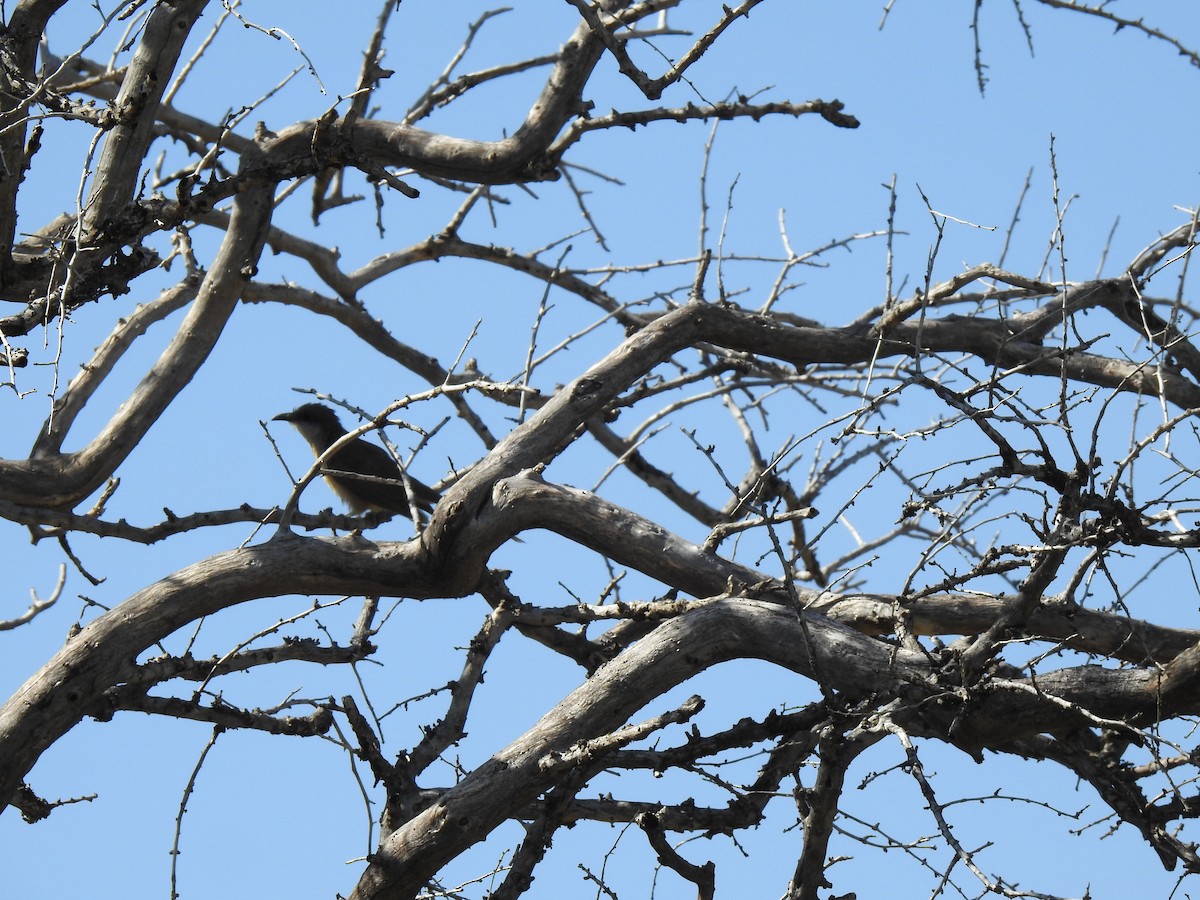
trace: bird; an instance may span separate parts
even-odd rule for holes
[[[411,515],[408,488],[411,488],[416,508],[430,513],[440,497],[432,488],[405,474],[389,453],[382,448],[359,437],[350,442],[322,462],[322,474],[334,493],[346,503],[352,513],[357,514],[370,510],[380,512]],[[288,422],[296,428],[318,458],[332,445],[347,433],[333,409],[318,403],[306,403],[291,411],[274,416],[272,420]]]

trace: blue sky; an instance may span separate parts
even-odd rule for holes
[[[772,0],[735,26],[662,102],[672,106],[764,91],[764,99],[839,99],[863,124],[854,131],[836,129],[816,117],[721,123],[706,172],[710,229],[725,227],[728,254],[779,257],[781,215],[795,250],[885,227],[892,178],[897,192],[896,270],[908,296],[922,277],[935,233],[921,191],[936,210],[972,224],[949,224],[935,267],[936,280],[1000,255],[1026,177],[1031,183],[1005,265],[1032,275],[1046,254],[1056,221],[1050,160],[1053,135],[1069,280],[1091,278],[1112,233],[1104,274],[1113,274],[1200,201],[1200,72],[1162,42],[1030,2],[1021,5],[1034,33],[1032,57],[1010,3],[988,3],[980,13],[988,90],[981,97],[973,67],[972,2],[898,0],[880,31],[882,3],[801,3]],[[163,513],[283,503],[290,486],[258,423],[299,402],[293,388],[318,388],[373,410],[422,387],[411,374],[370,356],[345,335],[296,311],[249,304],[238,311],[205,369],[127,462],[109,516],[149,525]],[[343,752],[328,743],[229,732],[216,743],[187,808],[179,870],[183,897],[276,895],[329,897],[352,888],[367,846],[366,815]],[[183,789],[211,730],[127,713],[109,724],[84,723],[44,757],[31,779],[42,796],[100,795],[30,828],[11,814],[0,819],[0,861],[11,896],[55,896],[84,888],[93,896],[166,895],[172,827]],[[567,159],[621,180],[619,187],[577,170],[610,251],[582,233],[571,240],[568,265],[626,265],[693,257],[698,244],[699,186],[709,125],[661,124],[589,137]],[[364,292],[361,298],[396,334],[449,364],[480,322],[467,354],[498,380],[519,373],[543,288],[532,279],[470,263],[412,266]],[[954,808],[975,843],[995,838],[988,871],[1016,873],[1029,888],[1102,898],[1167,895],[1174,882],[1144,844],[1124,831],[1103,842],[1065,839],[1061,816],[1006,799]],[[81,538],[73,548],[106,582],[93,588],[72,570],[59,607],[17,632],[0,633],[0,687],[6,697],[58,646],[88,597],[107,606],[196,559],[253,538],[249,528],[226,528],[145,547]],[[321,82],[303,71],[241,128],[261,118],[272,128],[319,115],[353,86],[378,4],[343,4],[332,28],[328,3],[245,3],[246,18],[286,29],[312,60]],[[481,600],[403,602],[390,621],[394,644],[364,676],[380,697],[411,698],[456,676],[464,647],[486,614]],[[495,657],[460,757],[470,767],[503,746],[578,683],[581,672],[513,642]],[[341,251],[347,269],[438,231],[460,199],[424,184],[420,200],[388,197],[381,239],[361,206],[333,211],[314,229],[303,192],[281,211],[281,225]],[[378,94],[382,118],[397,118],[453,53],[480,3],[405,0],[390,24],[388,65],[397,71]],[[228,29],[176,102],[185,111],[212,118],[255,98],[303,61],[291,44],[236,26]],[[828,268],[810,268],[779,308],[838,325],[884,298],[885,245],[873,239],[827,255]],[[584,226],[573,197],[558,183],[497,191],[508,203],[468,221],[463,237],[531,252]],[[739,662],[663,698],[649,715],[696,691],[711,701],[704,727],[812,699],[811,685],[762,665]],[[985,796],[998,786],[1072,810],[1098,803],[1063,774],[991,759],[984,767],[932,746],[927,761],[948,796]],[[609,576],[601,562],[542,536],[504,549],[496,564],[514,569],[524,600],[553,605],[592,595]],[[693,859],[716,858],[725,896],[777,896],[785,886],[800,835],[768,829],[748,835],[749,861],[722,839],[686,845]],[[33,228],[73,205],[89,133],[79,124],[53,122],[24,194],[21,227]],[[472,69],[554,49],[569,33],[576,14],[566,3],[541,3],[497,17],[483,30],[463,68]],[[27,344],[35,362],[1,398],[0,456],[24,456],[48,408],[58,331],[46,346]],[[518,125],[540,82],[534,73],[479,92],[426,123],[452,134],[490,139]],[[846,841],[838,887],[862,896],[928,896],[929,871]],[[575,863],[598,869],[617,831],[580,829],[563,833],[531,896],[592,896]],[[267,706],[294,690],[314,698],[358,691],[350,673],[295,668],[228,681],[234,703]],[[847,795],[852,813],[908,835],[932,832],[909,780],[895,772]],[[49,593],[61,554],[48,543],[34,547],[14,525],[4,538],[8,590],[0,619],[22,612],[29,588]],[[81,417],[71,448],[86,442],[166,342],[178,317],[155,327]],[[236,609],[203,627],[198,647],[214,654],[312,603],[307,598],[279,598]],[[113,316],[153,297],[146,288],[80,312],[62,330],[61,370],[67,378],[109,331]],[[1125,0],[1111,9],[1155,24],[1200,48],[1200,6]],[[479,450],[452,422],[415,464],[426,482],[477,458]],[[612,327],[600,329],[545,366],[543,385],[567,381],[621,339]],[[599,317],[574,298],[555,294],[539,342],[547,347]],[[615,276],[614,291],[628,301],[691,284],[693,269],[681,266],[662,274]],[[724,264],[725,283],[744,298],[765,295],[779,265],[750,260]],[[605,59],[592,90],[598,112],[647,106]],[[49,32],[52,51],[71,50],[96,21],[89,3],[69,3]],[[440,709],[437,697],[389,720],[389,749],[409,746]],[[556,463],[554,478],[591,488],[609,460],[581,450]],[[690,445],[676,434],[662,441],[700,485],[719,486]],[[612,876],[623,898],[648,896],[650,866],[625,864]],[[302,261],[266,256],[261,277],[317,284]],[[501,844],[489,841],[447,876],[464,880],[494,864]],[[298,437],[272,428],[294,473],[309,462]],[[602,491],[620,503],[645,499],[631,479],[617,476]],[[352,599],[318,616],[335,633],[358,614]],[[872,750],[857,776],[898,763],[892,744]],[[672,23],[703,28],[720,4],[699,3],[694,18],[672,12]],[[662,873],[654,897],[688,897],[687,886]],[[431,404],[413,410],[413,420],[431,428],[448,412]],[[335,503],[323,486],[314,483],[304,505],[313,510]],[[1195,626],[1196,602],[1189,597],[1170,620]],[[686,788],[668,780],[647,792],[666,800]],[[666,522],[693,539],[704,533],[667,513]],[[704,435],[719,444],[730,426],[714,420]],[[640,835],[621,843],[644,862]],[[630,599],[654,585],[630,578]]]

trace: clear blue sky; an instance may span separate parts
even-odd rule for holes
[[[950,224],[934,272],[942,280],[968,265],[998,259],[1027,172],[1032,181],[1006,265],[1033,274],[1056,226],[1049,158],[1053,134],[1061,203],[1071,200],[1065,221],[1068,280],[1091,278],[1112,232],[1105,273],[1111,275],[1200,201],[1200,73],[1164,43],[1026,0],[1036,54],[1031,57],[1011,3],[988,3],[981,12],[987,94],[975,84],[970,1],[898,0],[879,31],[883,3],[805,3],[771,0],[737,23],[663,103],[674,106],[765,90],[765,99],[839,99],[863,125],[846,132],[813,117],[722,123],[708,170],[709,227],[720,230],[730,196],[725,249],[732,254],[779,256],[781,209],[794,250],[885,227],[892,176],[898,191],[896,271],[918,284],[935,234],[920,191],[938,211],[973,224]],[[124,466],[109,516],[150,525],[163,513],[283,503],[290,486],[257,422],[298,403],[292,388],[315,387],[374,410],[422,386],[408,373],[372,358],[344,335],[297,312],[257,305],[240,308],[206,368]],[[84,723],[44,757],[30,779],[41,796],[100,795],[30,828],[11,813],[0,819],[0,897],[167,896],[172,829],[181,794],[211,729],[126,713],[109,724]],[[330,897],[353,886],[367,845],[364,809],[342,750],[320,740],[284,740],[243,732],[223,735],[206,764],[184,823],[181,895]],[[998,842],[983,858],[989,871],[1015,874],[1030,888],[1107,900],[1168,895],[1174,880],[1127,828],[1102,843],[1062,835],[1097,816],[1098,803],[1062,774],[990,759],[985,767],[931,746],[926,761],[947,796],[984,796],[1000,785],[1069,810],[1092,806],[1076,823],[1014,800],[956,807],[966,843]],[[634,264],[693,256],[698,244],[698,179],[709,126],[664,124],[590,137],[568,159],[622,180],[620,188],[577,171],[611,253],[580,234],[567,258],[570,265]],[[413,267],[365,292],[362,298],[399,336],[449,364],[480,319],[469,353],[498,380],[519,373],[543,288],[528,278],[466,262]],[[60,606],[25,629],[0,634],[0,693],[7,697],[59,645],[86,597],[108,606],[190,562],[250,538],[250,528],[201,532],[152,548],[78,539],[72,547],[104,583],[92,588],[72,569]],[[269,3],[246,2],[246,18],[286,29],[314,62],[320,81],[303,72],[239,130],[315,117],[352,88],[379,4]],[[463,647],[486,614],[482,601],[403,603],[390,622],[393,649],[364,676],[381,697],[413,697],[458,675]],[[460,757],[468,768],[489,757],[577,684],[581,672],[513,642],[495,657]],[[485,4],[407,0],[393,16],[385,64],[397,71],[377,96],[381,118],[396,118],[445,64]],[[279,224],[342,250],[346,270],[438,231],[459,200],[425,184],[421,200],[388,197],[382,240],[362,207],[334,211],[314,230],[302,190]],[[257,96],[303,60],[289,43],[232,25],[176,101],[181,110],[212,118]],[[885,245],[877,240],[831,254],[785,301],[790,312],[839,325],[884,298]],[[693,691],[710,700],[703,727],[811,699],[812,689],[795,676],[748,663],[717,670],[646,711],[653,715]],[[562,183],[538,186],[536,199],[509,187],[494,228],[485,215],[473,216],[463,236],[530,252],[584,226]],[[608,575],[598,560],[569,553],[561,541],[532,537],[496,561],[514,570],[524,600],[554,605],[592,596]],[[801,837],[766,828],[747,837],[748,862],[723,839],[686,845],[692,860],[718,859],[722,896],[774,897],[786,884]],[[22,228],[34,228],[73,204],[89,133],[82,125],[54,122],[23,194]],[[576,12],[561,2],[528,4],[489,23],[463,67],[472,69],[553,50],[571,32]],[[491,138],[517,127],[539,85],[534,74],[483,91],[428,123],[452,134]],[[226,681],[232,702],[247,706],[359,692],[349,673],[295,667]],[[862,896],[928,896],[929,873],[894,853],[882,856],[847,841],[838,886]],[[530,897],[593,896],[575,863],[598,869],[617,831],[581,828],[562,834]],[[24,456],[48,408],[53,368],[41,364],[18,374],[19,390],[0,393],[0,456]],[[933,832],[910,780],[894,774],[846,795],[851,813],[906,837]],[[28,589],[50,592],[61,553],[48,542],[33,548],[15,525],[5,530],[3,619],[24,611]],[[240,639],[308,606],[306,598],[284,598],[230,611],[202,629],[197,653],[225,653]],[[63,328],[61,372],[66,379],[106,335],[114,314],[152,297],[135,293],[77,313]],[[87,440],[162,347],[177,319],[157,327],[80,418],[72,448]],[[1161,26],[1191,48],[1200,47],[1200,5],[1126,0],[1110,8]],[[621,339],[616,329],[601,329],[547,366],[543,384],[566,381]],[[451,425],[415,468],[429,482],[479,454]],[[598,317],[574,298],[556,294],[539,342],[546,348]],[[598,112],[647,106],[606,59],[591,91]],[[56,54],[73,49],[97,18],[88,3],[71,2],[49,38]],[[418,724],[438,717],[437,698],[389,720],[389,750],[413,745]],[[723,271],[728,286],[761,295],[777,272],[773,264],[736,263]],[[683,266],[665,275],[617,279],[623,300],[692,281]],[[589,488],[608,461],[578,453],[552,474]],[[260,277],[317,284],[302,262],[267,256]],[[623,898],[650,896],[648,863],[611,875]],[[502,844],[491,842],[447,876],[464,880],[494,864]],[[272,429],[295,473],[308,464],[307,452],[289,431]],[[352,599],[318,618],[336,634],[359,610]],[[857,777],[899,762],[891,744],[862,762]],[[672,23],[701,29],[719,5],[700,3],[697,19],[672,12]],[[655,898],[691,896],[669,872],[659,877]],[[315,510],[336,502],[322,485],[313,485],[304,506]],[[639,496],[619,477],[603,489],[618,502]],[[645,795],[671,801],[682,787],[667,780]],[[28,345],[39,364],[55,358],[54,329],[48,346]],[[447,413],[431,406],[412,413],[427,428]],[[1196,603],[1188,600],[1176,623],[1196,625]],[[702,467],[680,440],[680,466]],[[644,863],[639,834],[621,841]],[[113,41],[105,36],[92,56],[105,60]],[[944,851],[928,858],[936,870],[949,861]]]

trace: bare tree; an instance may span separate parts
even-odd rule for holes
[[[725,249],[718,203],[704,200],[698,250],[676,259],[616,260],[590,193],[621,177],[619,155],[603,173],[573,163],[573,154],[608,135],[665,123],[793,118],[795,133],[859,125],[837,99],[769,100],[735,91],[719,102],[690,93],[688,81],[761,1],[730,7],[665,0],[560,4],[541,52],[466,68],[502,10],[483,13],[446,69],[413,97],[393,89],[386,48],[409,9],[382,2],[354,84],[301,121],[270,122],[275,94],[205,98],[212,69],[243,66],[229,41],[272,38],[298,61],[294,78],[332,89],[314,46],[286,25],[282,7],[196,0],[122,3],[108,14],[84,4],[23,0],[4,12],[0,211],[6,422],[50,395],[27,456],[0,460],[0,515],[62,558],[56,588],[0,622],[14,644],[59,610],[68,577],[96,585],[65,640],[0,707],[0,797],[28,820],[104,814],[43,796],[35,766],[90,718],[105,722],[133,711],[212,727],[178,807],[175,852],[209,752],[231,730],[259,731],[280,748],[304,737],[326,741],[355,772],[371,849],[347,897],[522,896],[567,828],[634,825],[657,865],[700,897],[714,897],[719,866],[682,836],[745,840],[754,829],[796,830],[788,898],[843,896],[836,843],[895,851],[927,874],[927,894],[1052,896],[998,871],[956,828],[956,804],[1001,797],[945,794],[928,757],[972,765],[1004,757],[1041,762],[1066,784],[1085,783],[1105,811],[1079,816],[1016,782],[1010,794],[1060,811],[1082,833],[1131,828],[1167,870],[1200,872],[1190,821],[1200,807],[1193,718],[1200,713],[1200,631],[1138,590],[1165,577],[1193,598],[1200,356],[1187,272],[1198,215],[1160,235],[1111,277],[1068,279],[1062,230],[1029,265],[977,263],[944,278],[939,245],[950,218],[928,205],[938,237],[912,286],[889,263],[886,289],[845,316],[792,312],[800,272],[866,240],[893,248],[895,213],[879,226],[800,251],[744,257]],[[299,475],[286,502],[174,513],[180,481],[202,488],[251,454],[296,464],[296,445],[273,427],[255,447],[223,446],[223,457],[173,450],[174,472],[138,473],[136,450],[171,435],[185,402],[221,443],[229,417],[270,418],[230,398],[228,385],[289,361],[297,373],[326,355],[372,392],[304,382],[357,436],[386,443],[400,470],[419,469],[441,494],[433,511],[302,512],[344,441]],[[444,297],[392,302],[412,270],[459,261],[454,289],[484,302],[514,272],[542,292],[516,374],[478,352],[470,322]],[[419,655],[399,600],[451,600],[474,635],[458,650],[458,675],[413,698],[367,667]],[[533,726],[498,744],[476,731],[485,674],[503,651],[518,654],[529,695],[553,694]],[[230,319],[252,304],[277,318],[298,315],[335,350],[268,333],[220,384],[213,360]],[[778,696],[746,689],[730,715],[676,691],[738,659],[797,675]],[[580,234],[550,217],[540,247],[481,238],[527,190],[573,208]],[[912,780],[906,832],[853,814],[852,781]],[[453,111],[500,84],[525,101],[523,119],[480,138]],[[590,593],[562,603],[537,595],[518,567],[552,569],[564,560],[602,574]],[[1060,0],[1039,0],[1138,33],[1200,65],[1195,48],[1138,18]],[[454,864],[482,842],[504,847],[484,886],[450,888]],[[140,549],[137,591],[117,596],[99,582],[126,544]],[[551,342],[539,329],[554,305],[571,303],[579,326]],[[331,247],[355,215],[379,231],[373,246]],[[110,332],[73,376],[73,328]],[[426,384],[384,405],[366,405],[401,371]],[[48,155],[69,203],[29,191]],[[424,236],[398,246],[387,229],[419,215]],[[565,661],[578,676],[546,686],[538,673]],[[140,522],[110,511],[132,501],[162,517]],[[294,677],[296,688],[266,707],[251,699]],[[740,263],[771,274],[749,289],[732,272]],[[595,893],[616,896],[606,871],[585,869]],[[262,606],[270,624],[251,629],[234,612]],[[153,325],[174,329],[160,352],[146,349]],[[890,747],[896,771],[881,772],[878,746]],[[299,606],[281,617],[275,598],[300,596]]]

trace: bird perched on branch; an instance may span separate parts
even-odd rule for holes
[[[410,515],[409,488],[418,509],[429,513],[440,498],[432,488],[403,473],[395,460],[382,448],[361,438],[355,438],[322,462],[322,473],[327,483],[355,514],[369,510]],[[272,421],[285,421],[296,427],[318,458],[332,445],[347,433],[333,410],[319,403],[309,403],[274,417]]]

